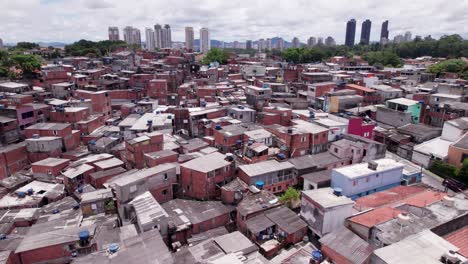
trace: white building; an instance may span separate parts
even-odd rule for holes
[[[171,48],[172,46],[171,28],[170,27],[167,23],[162,29],[161,36],[161,40],[162,48]]]
[[[341,189],[343,195],[354,199],[373,193],[401,185],[403,173],[404,164],[398,162],[392,159],[383,158],[366,163],[361,163],[339,168],[333,169],[331,177],[331,187]]]
[[[209,32],[208,28],[201,28],[200,31],[200,52],[205,53],[207,53],[210,49],[211,48],[210,43],[210,39]]]
[[[337,193],[332,189],[327,187],[313,190],[303,191],[301,201],[301,210],[300,214],[307,223],[310,229],[317,235],[321,237],[343,226],[346,218],[352,215],[354,203],[351,199]]]
[[[154,27],[154,32],[155,44],[155,48],[157,48],[159,49],[163,47],[162,44],[162,29],[161,25],[157,24]]]
[[[120,40],[119,34],[119,30],[118,27],[110,27],[108,28],[108,32],[109,40],[112,41],[116,41]],[[0,38],[0,48],[2,48],[2,41]]]
[[[150,51],[156,50],[155,49],[155,35],[154,30],[150,28],[146,28],[145,30],[146,40],[146,49]]]
[[[123,29],[124,38],[125,42],[130,45],[134,45],[141,46],[141,33],[139,29],[131,27],[132,26],[128,26]]]
[[[185,27],[185,48],[188,50],[193,50],[194,48],[194,34],[193,27]]]

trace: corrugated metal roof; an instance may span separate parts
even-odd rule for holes
[[[344,257],[352,263],[358,264],[363,263],[369,258],[373,251],[373,247],[365,241],[348,229],[344,227],[340,228],[326,235],[319,240],[322,245],[325,245],[335,251],[339,254]]]

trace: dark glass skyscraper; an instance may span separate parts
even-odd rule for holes
[[[381,42],[384,37],[386,41],[387,39],[388,41],[389,35],[388,24],[388,20],[387,20],[382,23],[382,24],[380,36],[380,38]]]
[[[371,25],[371,21],[368,19],[367,19],[362,23],[361,34],[360,43],[367,44],[365,45],[369,44],[370,40]]]
[[[347,22],[346,30],[345,45],[350,47],[354,45],[355,41],[356,25],[356,20],[354,19],[352,19]]]

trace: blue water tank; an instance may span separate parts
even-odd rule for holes
[[[311,111],[309,113],[309,118],[315,118],[315,112]]]
[[[118,251],[119,247],[120,246],[116,243],[111,243],[108,247],[108,251],[111,253],[116,253]]]
[[[73,207],[74,210],[78,210],[80,208],[80,204],[78,203],[76,203]]]
[[[56,208],[57,209],[53,209],[52,213],[54,214],[58,214],[60,211],[60,210]]]
[[[342,194],[342,189],[337,187],[336,186],[333,190],[333,194],[337,196],[341,196]]]
[[[26,195],[26,193],[24,192],[17,192],[18,197],[20,198],[24,198]]]
[[[262,190],[264,186],[264,182],[262,181],[257,181],[256,183],[256,187],[261,190],[261,188]]]
[[[321,261],[323,257],[323,256],[320,250],[315,250],[311,253],[313,260],[317,261]]]
[[[27,190],[28,195],[30,195],[34,194],[34,192],[33,188],[31,188]]]
[[[238,140],[236,141],[237,145],[242,145],[242,140]]]
[[[5,240],[7,238],[6,234],[2,234],[4,233],[0,234],[0,240]]]
[[[249,139],[248,142],[248,146],[249,146],[253,145],[254,141],[255,140]]]
[[[220,124],[216,124],[215,127],[216,130],[221,130],[222,128]]]
[[[203,100],[200,104],[201,107],[206,107],[206,102],[204,101]]]
[[[89,231],[87,230],[82,230],[84,231],[80,231],[78,235],[81,242],[82,241],[87,241],[89,239],[90,235]]]
[[[283,160],[287,157],[282,153],[278,153],[277,156],[277,157],[279,160]]]

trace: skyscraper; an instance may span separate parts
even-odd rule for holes
[[[171,48],[172,46],[171,29],[169,25],[167,24],[162,28],[162,32],[161,36],[162,36],[161,40],[162,48]]]
[[[123,29],[124,38],[125,42],[130,45],[136,45],[140,47],[141,45],[141,33],[139,29],[131,27],[132,26],[128,26]]]
[[[159,49],[163,47],[162,42],[162,29],[161,25],[157,24],[154,27],[154,32],[155,44],[155,48]]]
[[[267,38],[265,44],[265,49],[267,50],[271,50],[272,48],[272,40],[269,38]]]
[[[262,37],[262,39],[260,39],[257,41],[258,51],[260,51],[260,52],[265,50],[265,41]]]
[[[192,27],[185,27],[185,48],[188,50],[193,50],[194,48],[194,32]]]
[[[324,44],[323,37],[318,37],[317,41],[317,45],[320,46],[322,46]]]
[[[109,27],[108,30],[108,36],[110,41],[116,41],[120,40],[119,34],[119,30],[118,27]]]
[[[405,42],[409,42],[412,41],[412,35],[410,31],[407,31],[404,36],[404,40]]]
[[[150,28],[146,28],[145,30],[146,48],[147,50],[151,51],[155,50],[155,37],[154,30]]]
[[[252,41],[253,40],[247,40],[246,43],[246,49],[252,49],[253,48]]]
[[[388,20],[387,20],[382,23],[382,24],[380,36],[380,40],[381,44],[386,44],[388,42],[389,36],[388,24]]]
[[[316,38],[314,37],[309,37],[308,41],[307,42],[307,46],[310,47],[311,47],[316,45]]]
[[[200,52],[205,53],[207,53],[210,49],[210,39],[209,32],[208,28],[201,28],[200,31]]]
[[[3,41],[0,37],[0,49],[3,49],[4,48]]]
[[[351,47],[354,45],[355,41],[356,25],[356,20],[354,19],[352,19],[347,22],[346,28],[345,45]]]
[[[336,44],[336,43],[333,37],[329,36],[325,39],[325,45],[328,46],[335,46]]]
[[[370,41],[371,25],[371,21],[368,19],[366,19],[362,24],[361,30],[361,34],[360,43],[367,45],[368,45]]]
[[[292,47],[295,48],[299,48],[300,46],[300,42],[298,38],[296,37],[295,36],[292,40]]]
[[[276,43],[276,49],[281,50],[285,49],[284,48],[284,40],[281,38],[279,38]]]

